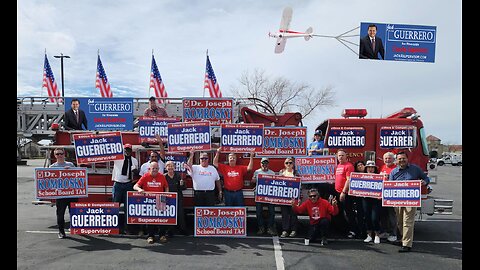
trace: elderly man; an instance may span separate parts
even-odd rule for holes
[[[243,190],[245,175],[253,170],[253,160],[254,152],[250,152],[250,158],[248,166],[236,165],[237,159],[235,152],[228,155],[228,165],[219,163],[219,157],[221,150],[220,146],[217,151],[213,161],[213,165],[217,167],[219,172],[223,175],[224,179],[225,197],[225,206],[244,206],[244,201]]]
[[[191,151],[188,161],[185,165],[187,172],[192,178],[194,193],[194,206],[215,206],[215,192],[214,190],[216,185],[219,192],[219,201],[222,197],[222,191],[221,187],[220,178],[218,174],[217,169],[209,164],[209,158],[208,154],[204,152],[200,154],[200,165],[193,165],[194,151]]]
[[[425,173],[421,168],[416,165],[408,163],[408,157],[406,152],[399,152],[396,156],[397,163],[397,167],[390,172],[389,176],[389,180],[402,181],[417,180],[421,180],[422,185],[427,185],[430,181],[429,177]],[[398,228],[402,235],[402,246],[399,252],[410,252],[412,247],[413,242],[415,215],[416,211],[416,207],[395,207],[395,211],[397,216],[397,224]]]
[[[267,233],[273,236],[277,234],[275,228],[275,204],[256,202],[256,213],[258,228],[257,235],[261,235],[265,233],[265,221],[263,215],[263,207],[266,206],[268,207],[268,226]],[[269,169],[269,158],[263,157],[261,160],[261,167],[255,171],[252,180],[253,183],[256,183],[259,175],[264,174],[271,175],[275,175],[275,172]]]
[[[145,109],[144,114],[144,116],[149,117],[168,117],[168,115],[165,109],[161,107],[157,106],[155,97],[151,96],[149,99],[149,106]]]

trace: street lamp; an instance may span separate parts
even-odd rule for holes
[[[56,58],[60,58],[61,60],[61,75],[62,91],[62,97],[65,97],[64,92],[64,80],[63,63],[63,58],[70,58],[70,56],[65,55],[64,56],[62,52],[60,56],[53,56]]]

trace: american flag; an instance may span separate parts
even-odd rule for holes
[[[165,211],[166,207],[166,197],[164,195],[156,194],[156,209],[160,211]]]
[[[152,61],[150,77],[150,88],[154,88],[155,96],[158,98],[164,98],[168,97],[168,95],[166,91],[155,60],[154,56],[152,54]],[[163,99],[159,99],[159,103],[164,103]]]
[[[98,54],[97,67],[96,78],[95,87],[99,89],[102,97],[113,97],[113,94],[110,88],[110,84],[109,83],[99,55]]]
[[[52,72],[46,53],[45,55],[44,67],[43,72],[43,79],[42,88],[47,88],[48,96],[50,97],[50,101],[52,102],[56,102],[56,99],[52,97],[59,97],[61,96],[59,91],[58,90],[57,85],[55,81],[53,72]],[[62,99],[58,99],[59,103]]]
[[[210,97],[214,98],[218,98],[222,97],[222,94],[219,88],[219,86],[215,75],[211,64],[209,58],[208,54],[207,57],[206,66],[205,81],[204,88],[209,90],[210,96]]]

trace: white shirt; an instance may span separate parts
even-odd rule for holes
[[[148,161],[143,164],[142,165],[139,172],[139,175],[142,176],[146,173],[148,172],[150,166],[150,162],[152,161]],[[165,164],[160,158],[158,161],[159,170],[160,171],[158,172],[163,174],[165,169]]]
[[[203,167],[200,165],[192,165],[192,172],[189,172],[189,175],[192,177],[193,187],[194,190],[214,190],[215,186],[215,181],[220,180],[220,178],[216,168],[210,165],[207,167]]]
[[[128,175],[122,175],[122,169],[124,161],[124,159],[120,160],[116,160],[112,162],[114,162],[114,166],[112,172],[112,181],[123,183],[127,183],[131,181],[132,180],[128,179]],[[138,169],[138,163],[137,159],[132,156],[131,159],[132,163],[131,170]],[[133,176],[132,174],[132,178],[133,180]]]

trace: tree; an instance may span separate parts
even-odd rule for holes
[[[246,97],[253,102],[252,106],[259,112],[277,114],[287,112],[297,111],[301,113],[304,119],[318,108],[322,106],[334,106],[334,92],[331,87],[327,87],[321,90],[316,89],[305,83],[295,83],[284,77],[271,78],[266,75],[264,70],[255,69],[252,75],[246,70],[238,80],[239,84],[232,86],[231,91],[235,97],[244,98]]]

